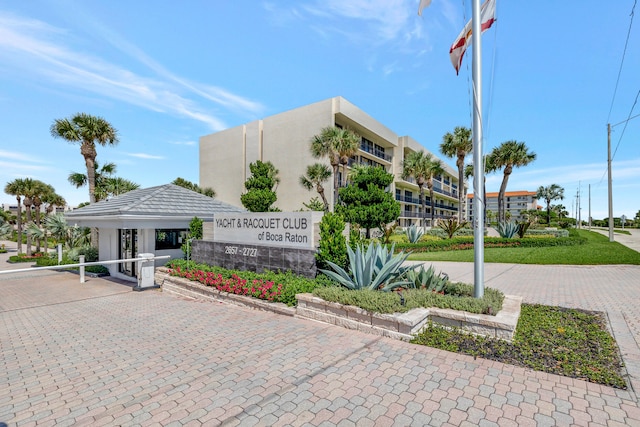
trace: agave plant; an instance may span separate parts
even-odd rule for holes
[[[355,251],[347,247],[350,269],[349,273],[341,267],[330,261],[326,261],[334,271],[319,269],[326,275],[341,285],[353,290],[360,290],[364,289],[389,291],[399,287],[410,285],[409,281],[403,279],[407,272],[417,267],[402,265],[410,253],[401,252],[394,255],[395,244],[389,249],[378,243],[370,243],[365,251],[362,245],[357,246]]]
[[[507,222],[499,222],[497,228],[498,232],[502,238],[513,238],[518,231],[518,223],[511,221]]]
[[[411,281],[413,287],[420,289],[425,289],[436,292],[441,292],[448,282],[448,275],[442,273],[436,274],[432,264],[426,271],[423,264],[421,265],[419,270],[413,270],[407,271],[406,276],[407,280]]]
[[[419,228],[415,225],[412,225],[406,229],[405,233],[410,243],[417,243],[420,239],[423,236],[424,232],[423,228]]]

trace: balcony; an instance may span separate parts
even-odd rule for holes
[[[458,211],[458,207],[450,206],[439,203],[431,204],[429,198],[425,196],[425,205],[429,207],[433,207],[441,209],[444,209],[456,212]],[[406,203],[410,203],[420,205],[419,198],[415,198],[398,195],[396,195],[395,198],[398,201]]]
[[[361,142],[360,146],[360,150],[368,153],[373,155],[374,156],[384,160],[388,162],[391,162],[392,156],[388,155],[384,152],[379,149],[369,146],[363,142]]]

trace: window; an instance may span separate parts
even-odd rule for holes
[[[156,229],[155,234],[155,250],[175,249],[179,249],[185,240],[187,235],[187,229]]]

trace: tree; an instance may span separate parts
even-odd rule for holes
[[[278,182],[277,175],[277,171],[271,162],[263,162],[259,160],[255,163],[250,163],[250,170],[252,174],[244,184],[247,191],[241,195],[241,201],[244,207],[252,212],[262,212],[275,211],[278,209],[271,206],[277,199],[274,189]]]
[[[308,166],[307,165],[306,174],[300,177],[300,184],[309,191],[314,187],[322,199],[324,206],[324,211],[329,211],[329,204],[326,198],[324,188],[322,184],[328,180],[331,176],[331,170],[324,164],[320,163],[316,163]]]
[[[55,138],[61,138],[71,143],[76,143],[80,144],[80,150],[85,161],[87,178],[89,187],[89,195],[90,203],[95,203],[95,187],[96,183],[95,178],[95,161],[97,156],[96,143],[102,146],[115,145],[119,142],[118,138],[117,131],[112,125],[103,118],[89,115],[84,113],[79,113],[70,118],[56,119],[50,129],[51,135]],[[92,229],[92,245],[97,247],[98,243],[97,229]]]
[[[113,176],[117,170],[115,163],[108,163],[102,166],[96,161],[94,165],[95,169],[95,202],[105,200],[113,196],[116,196],[139,188],[139,184],[123,178]],[[79,172],[73,172],[68,176],[68,181],[77,188],[87,185],[88,181],[87,175]]]
[[[424,195],[424,186],[426,182],[427,168],[427,154],[423,151],[409,153],[404,160],[402,166],[402,178],[406,180],[411,177],[414,179],[419,189],[419,202],[422,208],[422,227],[426,226],[426,205]]]
[[[495,165],[494,165],[490,156],[484,156],[483,192],[483,208],[485,221],[487,224],[491,224],[491,220],[493,213],[487,210],[486,181],[486,174],[492,173],[496,171]],[[465,166],[464,173],[467,180],[474,174],[474,164],[469,164]]]
[[[441,176],[445,172],[441,161],[434,159],[432,155],[428,154],[427,156],[426,169],[426,184],[429,191],[430,198],[431,204],[431,220],[430,225],[434,227],[435,221],[435,204],[433,186],[433,179],[437,176]]]
[[[464,199],[464,177],[465,159],[466,155],[472,152],[473,147],[472,134],[471,129],[464,127],[456,127],[453,133],[446,133],[443,137],[443,141],[440,146],[440,151],[446,156],[450,158],[457,158],[456,163],[458,170],[458,199],[459,205],[458,222],[462,223],[464,219],[464,214],[462,210]]]
[[[214,198],[216,194],[214,189],[210,187],[200,187],[199,185],[185,179],[178,177],[171,183],[207,196],[213,198]]]
[[[356,165],[351,169],[351,185],[344,187],[340,189],[340,197],[343,204],[336,207],[336,211],[343,216],[346,222],[357,224],[366,229],[366,237],[370,239],[370,228],[378,228],[383,231],[388,224],[397,220],[400,215],[400,205],[391,193],[386,190],[393,181],[393,176],[381,167],[376,167],[365,165]]]
[[[359,148],[361,139],[359,135],[349,129],[334,126],[323,128],[319,134],[313,137],[311,141],[311,153],[316,158],[327,157],[333,170],[334,180],[334,206],[337,205],[340,185],[338,177],[338,169],[341,164],[343,165],[343,175],[347,176],[344,169],[348,163],[349,157],[355,154]]]
[[[552,184],[548,186],[540,186],[537,191],[536,197],[539,199],[544,199],[546,203],[547,219],[547,224],[550,225],[551,223],[551,203],[555,200],[560,200],[564,199],[564,188],[556,184]]]
[[[50,185],[38,180],[34,180],[36,187],[33,197],[33,202],[35,217],[35,224],[37,227],[41,227],[41,207],[43,203],[43,199],[48,197],[50,195],[55,194],[55,189]],[[38,237],[36,241],[36,251],[40,252],[41,248],[41,244],[42,238]],[[48,243],[46,239],[46,233],[45,235],[45,250],[47,247]]]
[[[22,222],[22,201],[25,194],[25,179],[16,178],[16,179],[6,184],[4,189],[5,193],[15,196],[17,201],[17,212],[16,216],[17,234],[17,252],[22,254],[22,233],[23,229]]]
[[[34,180],[30,178],[24,178],[24,198],[23,202],[25,207],[26,217],[26,226],[29,227],[32,221],[32,207],[34,203],[34,199],[38,191],[40,191],[38,183]],[[26,255],[31,257],[32,253],[32,237],[30,233],[27,233],[26,244]]]
[[[506,221],[504,206],[504,195],[506,191],[508,180],[512,172],[514,167],[520,167],[525,166],[532,162],[536,159],[536,154],[530,151],[524,142],[519,142],[514,140],[510,140],[502,143],[501,145],[493,149],[489,156],[490,160],[497,170],[503,168],[503,178],[499,192],[498,199],[498,221]]]

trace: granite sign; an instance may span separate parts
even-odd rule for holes
[[[316,226],[322,217],[322,212],[293,212],[289,213],[279,212],[275,213],[221,214],[216,215],[213,222],[213,241],[222,242],[261,245],[266,245],[276,247],[301,248],[311,249],[317,246]]]
[[[323,212],[275,212],[273,213],[216,214],[213,220],[213,233],[202,241],[193,241],[193,260],[232,269],[247,270],[259,272],[267,270],[274,271],[290,271],[308,277],[316,277],[315,254],[319,240],[319,223],[322,217]]]

